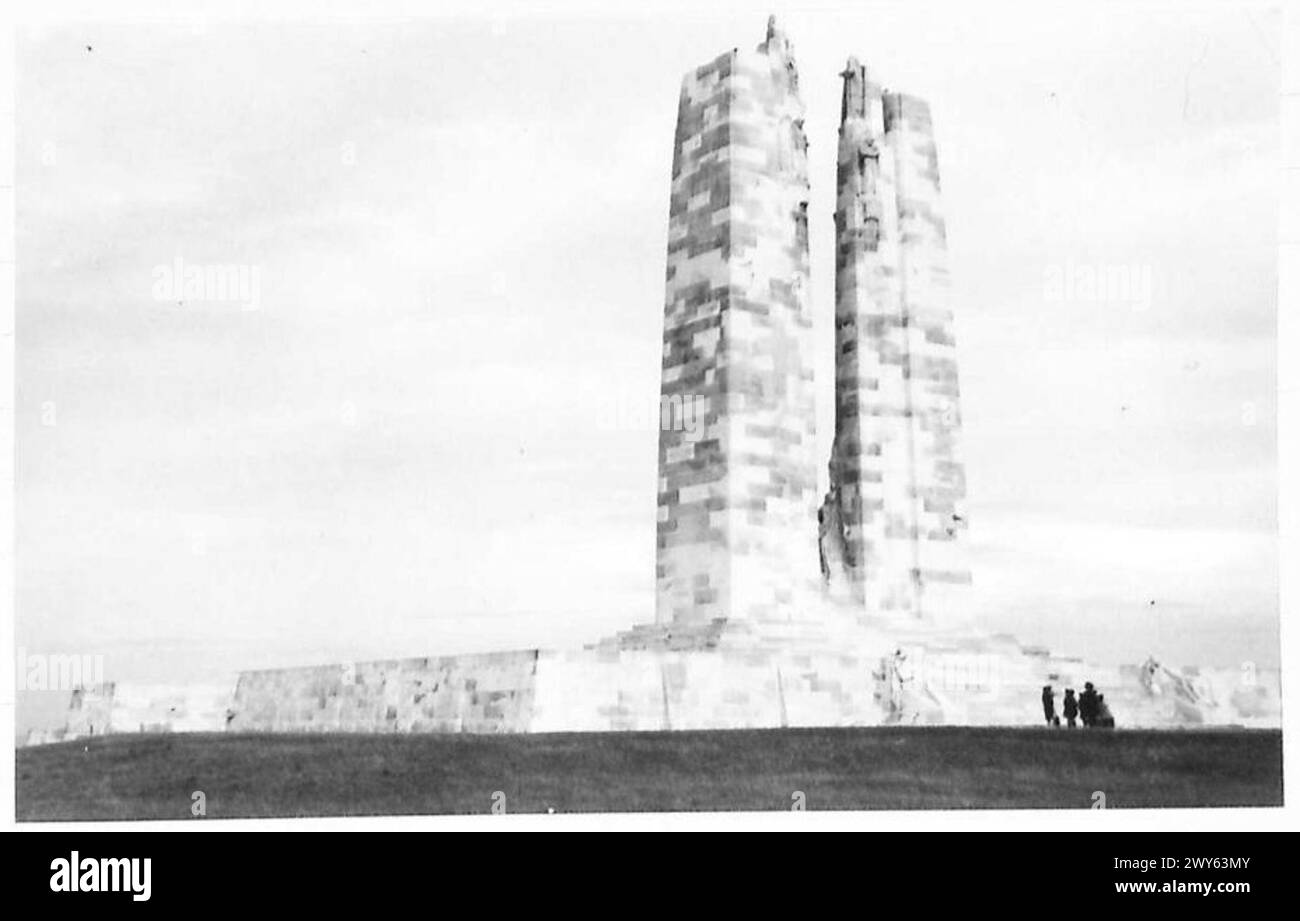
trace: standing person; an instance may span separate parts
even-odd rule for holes
[[[1076,718],[1079,712],[1078,702],[1073,689],[1067,688],[1065,691],[1063,701],[1063,713],[1067,722],[1067,728],[1076,728]]]
[[[1099,728],[1112,729],[1115,727],[1115,722],[1112,714],[1104,699],[1104,695],[1097,695],[1095,723]]]
[[[1094,725],[1097,713],[1096,705],[1097,695],[1092,682],[1086,682],[1084,691],[1080,697],[1079,706],[1081,720],[1084,726],[1090,728]]]
[[[1045,720],[1048,726],[1059,725],[1056,715],[1055,708],[1054,693],[1051,685],[1043,686],[1041,698]]]

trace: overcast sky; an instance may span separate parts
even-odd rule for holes
[[[207,679],[238,668],[588,642],[654,616],[655,432],[670,164],[679,80],[687,69],[763,37],[764,15],[372,23],[67,27],[29,32],[17,50],[17,638],[29,652],[104,653],[109,678],[162,681]],[[841,68],[850,53],[872,66],[887,87],[921,94],[933,103],[954,281],[977,607],[987,625],[1064,652],[1134,662],[1153,652],[1183,662],[1277,664],[1275,345],[1278,18],[1265,12],[1143,11],[1123,4],[1045,17],[860,4],[853,15],[787,13],[808,114],[821,457],[831,442],[834,162]],[[256,268],[260,305],[155,297],[156,269],[175,261]],[[1126,267],[1135,285],[1089,292],[1084,271]]]

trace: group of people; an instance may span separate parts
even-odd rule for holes
[[[1068,728],[1076,728],[1076,720],[1089,728],[1114,728],[1115,722],[1112,714],[1104,699],[1104,695],[1098,693],[1091,682],[1086,682],[1084,691],[1076,697],[1074,689],[1066,688],[1062,702],[1062,710]],[[1056,712],[1055,693],[1051,685],[1043,686],[1041,699],[1046,722],[1048,726],[1059,727],[1062,721]]]

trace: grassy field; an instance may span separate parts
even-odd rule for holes
[[[390,735],[122,735],[23,749],[17,751],[17,815],[20,820],[189,818],[192,792],[205,792],[208,818],[324,815],[488,813],[496,790],[504,793],[509,813],[544,811],[789,810],[794,790],[804,792],[808,809],[1089,808],[1095,790],[1105,791],[1108,808],[1163,806],[1264,806],[1281,804],[1281,733],[1274,731],[1091,731],[947,728],[810,729],[512,736]]]

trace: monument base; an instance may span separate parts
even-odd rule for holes
[[[73,692],[65,727],[31,734],[30,744],[118,732],[181,731],[284,732],[513,733],[904,725],[1043,726],[1042,687],[1052,685],[1059,715],[1065,687],[1080,691],[1087,680],[1103,693],[1119,728],[1166,728],[1225,725],[1272,727],[1280,726],[1280,685],[1277,672],[1243,672],[1233,669],[1173,670],[1151,659],[1134,666],[1098,665],[1020,645],[1013,637],[915,622],[863,623],[831,604],[806,617],[760,622],[720,620],[692,626],[643,625],[581,649],[513,651],[243,672],[229,688],[153,689],[111,684]]]

